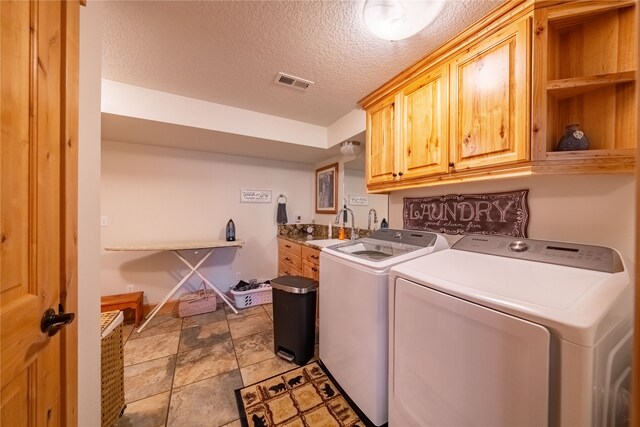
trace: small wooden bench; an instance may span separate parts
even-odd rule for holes
[[[101,296],[101,312],[116,310],[134,309],[135,313],[135,325],[138,326],[143,316],[143,291],[135,292],[123,294]]]

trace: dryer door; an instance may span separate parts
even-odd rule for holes
[[[549,332],[544,327],[431,289],[427,287],[399,278],[396,282],[391,322],[390,385],[390,425],[423,426],[540,426],[548,424]]]

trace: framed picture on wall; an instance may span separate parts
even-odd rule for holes
[[[338,173],[338,163],[335,163],[316,170],[316,213],[323,213],[328,214],[337,213],[337,199],[338,189],[337,185]]]

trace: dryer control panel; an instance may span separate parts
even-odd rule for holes
[[[590,245],[508,237],[504,236],[467,235],[454,244],[451,249],[460,250],[523,260],[553,264],[598,271],[613,273],[624,271],[624,266],[618,252],[611,248]]]

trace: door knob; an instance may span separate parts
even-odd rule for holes
[[[75,313],[64,313],[61,304],[59,307],[59,314],[56,314],[52,308],[47,309],[43,315],[41,321],[41,331],[48,334],[49,336],[53,336],[59,332],[62,328],[69,324],[73,321],[75,317]]]

